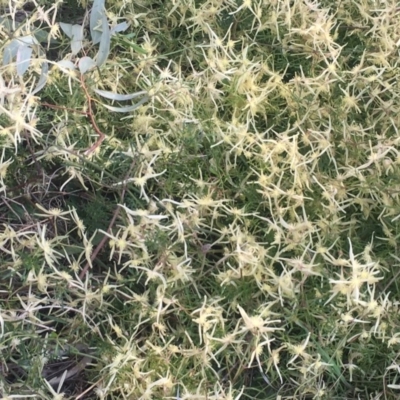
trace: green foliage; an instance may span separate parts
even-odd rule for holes
[[[42,0],[33,5],[7,4],[1,24],[3,64],[0,70],[0,292],[0,393],[2,397],[133,399],[379,399],[397,399],[399,389],[399,248],[399,111],[398,55],[399,21],[396,1],[377,6],[372,0],[363,2],[251,1],[137,1],[51,2]],[[84,353],[60,352],[67,344]]]

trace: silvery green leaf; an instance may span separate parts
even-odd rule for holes
[[[39,43],[35,37],[30,35],[26,36],[15,39],[16,40],[21,43],[27,45],[38,45]]]
[[[75,25],[64,23],[60,23],[60,27],[64,32],[71,40],[71,50],[74,55],[76,55],[82,48],[82,42],[84,37],[83,28],[81,25]]]
[[[81,73],[82,74],[86,73],[89,70],[95,67],[96,67],[96,63],[94,61],[91,57],[85,56],[86,57],[82,57],[79,61],[79,69]]]
[[[99,29],[102,25],[102,20],[105,15],[105,7],[104,9],[105,4],[104,0],[94,0],[90,16],[90,31],[92,39],[93,44],[96,44],[100,42],[102,35],[101,29]]]
[[[48,73],[48,64],[47,62],[43,62],[42,64],[41,73],[38,83],[36,87],[33,91],[32,94],[33,95],[40,91],[45,85],[47,81]]]
[[[72,33],[71,44],[71,49],[73,54],[76,55],[82,48],[83,40],[84,36],[83,27],[82,25],[73,25],[71,29]]]
[[[116,33],[122,32],[126,30],[131,25],[125,21],[123,22],[118,24],[111,29],[111,35],[114,35]]]
[[[104,106],[105,107],[110,110],[115,112],[119,112],[123,113],[132,111],[138,108],[147,101],[150,99],[147,96],[145,97],[137,103],[131,106],[123,107],[115,107],[103,104]]]
[[[99,68],[107,59],[109,54],[110,48],[111,37],[110,30],[109,28],[107,19],[105,15],[103,15],[102,20],[102,31],[100,44],[98,53],[96,57],[96,63]]]
[[[388,384],[387,387],[393,389],[400,389],[400,385],[392,384]]]
[[[96,89],[94,89],[95,92],[101,96],[111,100],[122,101],[130,100],[145,94],[147,93],[146,91],[142,91],[131,94],[118,94],[113,92]]]
[[[16,63],[17,74],[22,77],[24,73],[28,70],[30,63],[33,49],[29,46],[25,45],[20,45],[18,48],[16,60],[17,64]]]
[[[36,38],[30,35],[14,39],[5,47],[3,55],[3,65],[7,65],[10,64],[11,60],[16,57],[20,46],[28,46],[35,45],[39,44]]]
[[[16,39],[14,39],[5,47],[3,55],[3,65],[6,65],[10,64],[11,61],[17,54],[18,49],[20,45]]]
[[[68,60],[62,60],[56,63],[56,65],[57,65],[63,69],[71,70],[75,70],[76,69],[75,64]]]
[[[64,33],[71,39],[72,37],[72,27],[73,25],[71,24],[60,22],[60,24],[59,24]]]

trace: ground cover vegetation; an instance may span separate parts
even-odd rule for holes
[[[399,72],[400,12],[397,1],[353,0],[167,0],[54,1],[1,1],[0,138],[0,392],[2,398],[79,399],[398,399],[400,387],[399,251],[400,219],[400,87]]]

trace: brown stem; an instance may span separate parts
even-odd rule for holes
[[[89,117],[93,127],[95,131],[99,137],[97,141],[87,150],[85,152],[86,155],[88,155],[96,150],[102,143],[106,137],[104,133],[100,130],[96,122],[93,111],[92,106],[92,98],[89,93],[85,84],[84,80],[84,76],[82,73],[81,78],[81,85],[85,93],[86,99],[87,97],[88,107],[88,117]]]
[[[69,108],[55,105],[44,102],[42,105],[53,109],[65,110],[87,116],[89,118],[94,130],[98,136],[98,140],[88,149],[83,154],[88,155],[96,150],[102,143],[105,140],[106,136],[100,129],[97,124],[93,111],[92,105],[93,99],[89,93],[86,84],[85,86],[84,76],[82,73],[81,78],[81,86],[85,94],[88,106],[88,111],[84,112]]]

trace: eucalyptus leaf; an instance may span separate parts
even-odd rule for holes
[[[72,27],[73,25],[71,24],[60,22],[60,24],[59,24],[63,32],[71,39],[72,39]]]
[[[129,28],[130,24],[128,22],[124,21],[124,22],[118,24],[111,29],[111,35],[114,35],[116,33],[122,32]]]
[[[108,99],[118,101],[123,101],[130,100],[145,94],[147,93],[146,91],[142,91],[130,94],[120,94],[108,91],[107,91],[96,89],[93,90],[99,95]]]
[[[13,39],[4,49],[3,56],[3,65],[7,65],[11,63],[12,59],[16,57],[18,49],[20,45],[17,40]]]
[[[104,106],[105,107],[111,111],[117,112],[124,113],[128,112],[133,111],[138,108],[143,104],[149,100],[149,97],[147,96],[145,97],[137,103],[131,106],[123,107],[115,107],[103,104]]]
[[[102,36],[102,32],[99,28],[103,25],[102,22],[103,18],[105,15],[105,4],[104,0],[94,0],[90,16],[90,31],[92,39],[93,44],[98,44],[101,40]]]
[[[33,36],[32,35],[28,35],[23,37],[22,37],[15,39],[15,40],[21,44],[30,45],[38,45],[39,43],[37,39]]]
[[[78,54],[81,49],[82,49],[84,36],[83,27],[82,25],[73,25],[71,30],[72,30],[71,50],[74,55]]]
[[[47,62],[44,61],[42,64],[41,70],[41,74],[37,85],[35,89],[34,89],[32,93],[33,95],[40,91],[45,85],[47,81],[49,67]]]
[[[25,45],[20,45],[18,48],[16,62],[17,62],[16,67],[18,76],[23,76],[26,71],[28,70],[30,63],[33,49],[29,46]]]
[[[96,63],[95,62],[91,57],[85,56],[86,57],[82,57],[79,61],[79,69],[82,75],[83,74],[87,72],[87,71],[92,69],[92,68],[96,67]]]
[[[38,45],[39,43],[36,38],[30,35],[29,35],[22,37],[13,39],[9,44],[5,47],[3,55],[3,65],[7,65],[11,63],[12,59],[16,57],[21,46],[25,46]],[[23,56],[21,53],[19,57]]]
[[[63,31],[71,40],[71,50],[74,55],[76,55],[82,49],[82,45],[84,36],[83,27],[84,26],[76,24],[74,25],[60,22],[60,26]]]
[[[96,57],[96,63],[99,68],[107,59],[110,51],[111,36],[109,27],[107,19],[105,15],[103,15],[102,20],[102,32],[100,44],[98,53]]]
[[[62,60],[56,63],[56,65],[60,67],[62,68],[60,69],[74,70],[76,69],[75,64],[68,60]]]

